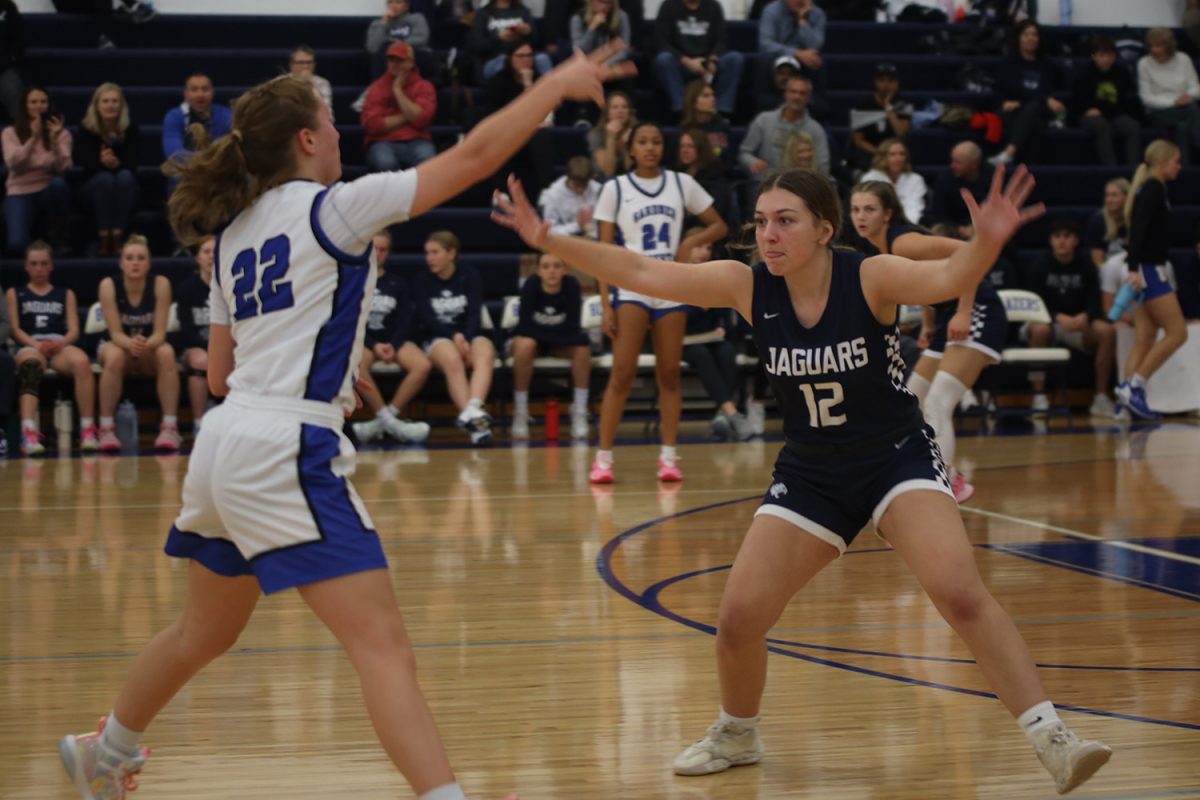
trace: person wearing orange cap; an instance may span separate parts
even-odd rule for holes
[[[412,167],[434,156],[436,152],[430,132],[437,104],[436,92],[432,84],[421,76],[415,64],[413,49],[407,42],[391,43],[386,52],[387,70],[369,86],[361,114],[368,171],[383,172]]]

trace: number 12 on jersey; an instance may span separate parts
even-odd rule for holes
[[[265,241],[257,254],[252,247],[239,252],[234,261],[231,272],[235,280],[233,291],[235,303],[234,320],[243,320],[294,306],[291,282],[283,280],[290,266],[290,241],[286,235],[280,235]]]
[[[847,422],[845,414],[834,414],[835,407],[844,401],[844,393],[840,382],[825,382],[814,384],[800,384],[799,388],[804,397],[807,407],[810,427],[834,427],[843,425]],[[828,392],[828,396],[819,396],[818,393],[823,394]]]

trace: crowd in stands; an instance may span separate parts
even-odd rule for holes
[[[370,171],[393,171],[419,164],[450,143],[436,136],[435,121],[471,122],[509,102],[576,47],[587,53],[618,37],[633,46],[619,57],[639,68],[611,86],[603,109],[570,104],[559,109],[501,173],[516,172],[558,232],[600,237],[595,212],[604,182],[636,171],[634,135],[648,119],[661,138],[661,166],[688,176],[711,197],[716,216],[733,238],[752,215],[757,180],[768,171],[803,166],[827,175],[845,197],[860,180],[892,183],[908,219],[962,237],[971,233],[961,189],[983,198],[997,164],[1043,162],[1050,132],[1065,128],[1087,132],[1097,166],[1135,169],[1151,137],[1174,140],[1186,165],[1200,152],[1200,84],[1192,59],[1167,27],[1144,33],[1144,53],[1131,60],[1106,32],[1075,31],[1074,59],[1048,53],[1046,32],[1032,19],[1010,19],[1008,50],[980,80],[989,88],[961,107],[941,107],[933,114],[904,94],[904,65],[881,55],[850,108],[828,91],[830,14],[813,0],[772,0],[756,3],[757,49],[736,50],[719,0],[664,0],[653,20],[643,20],[639,0],[549,0],[540,19],[518,0],[448,0],[415,10],[408,0],[388,0],[363,32],[362,79],[357,86],[335,86],[318,74],[319,51],[303,43],[280,55],[281,70],[310,81],[344,131],[361,131],[362,152],[345,159]],[[181,368],[195,425],[208,402],[203,380],[207,289],[212,273],[212,240],[190,254],[175,246],[153,249],[136,228],[140,213],[162,210],[162,197],[147,198],[137,168],[186,160],[200,147],[230,132],[232,114],[202,63],[186,77],[177,106],[151,119],[116,82],[99,81],[81,118],[70,120],[55,101],[55,86],[36,83],[28,70],[21,15],[12,0],[0,0],[0,116],[3,127],[5,287],[16,365],[0,355],[0,424],[12,409],[11,386],[18,385],[22,424],[37,422],[16,375],[29,359],[86,384],[77,354],[86,337],[69,325],[53,347],[29,336],[20,298],[46,294],[43,262],[75,256],[114,260],[115,275],[96,283],[108,334],[94,354],[100,367],[98,399],[76,386],[83,447],[118,448],[111,420],[126,374],[153,375],[163,413],[158,445],[177,448]],[[529,429],[528,395],[533,356],[552,350],[570,360],[578,407],[587,348],[577,329],[561,339],[536,336],[534,313],[578,321],[577,294],[595,291],[561,264],[545,263],[507,294],[522,294],[520,326],[502,336],[481,329],[484,300],[479,276],[459,242],[459,231],[435,231],[423,245],[428,269],[403,280],[383,270],[391,242],[386,231],[375,240],[380,279],[365,365],[398,364],[403,380],[388,404],[372,382],[364,398],[376,418],[359,435],[421,441],[429,427],[404,417],[431,372],[441,373],[461,426],[475,444],[489,440],[493,364],[512,354],[519,436]],[[1112,294],[1102,272],[1123,255],[1130,184],[1118,177],[1109,180],[1087,224],[1055,219],[1038,258],[1007,252],[992,276],[999,287],[1033,289],[1045,299],[1056,324],[1022,331],[1030,345],[1061,341],[1094,359],[1096,412],[1105,412],[1115,364],[1114,328],[1104,315]],[[734,320],[702,310],[687,325],[720,332],[720,344],[687,350],[682,359],[698,372],[716,407],[713,432],[745,439],[750,428],[735,406],[729,354],[742,346],[745,332]],[[962,126],[963,137],[934,164],[914,161],[913,134],[932,125]],[[1175,264],[1174,278],[1188,319],[1200,316],[1196,266]],[[196,272],[177,286],[150,270],[155,257],[193,256]],[[127,0],[124,9],[137,23],[154,18],[150,4]],[[685,260],[727,251],[723,240],[675,255]],[[567,128],[578,141],[577,155],[564,159],[556,139]],[[338,90],[361,93],[348,120]],[[167,335],[167,311],[174,301],[181,332]],[[161,148],[150,147],[141,132],[161,125]],[[33,454],[41,444],[22,433],[22,449]],[[587,437],[587,423],[572,424],[573,436]],[[438,104],[449,95],[456,100],[453,115]],[[164,190],[168,198],[178,179],[167,175]]]

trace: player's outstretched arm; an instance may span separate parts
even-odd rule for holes
[[[604,281],[631,291],[681,303],[713,308],[735,308],[749,319],[753,288],[753,273],[745,264],[730,260],[714,261],[701,264],[686,264],[649,258],[626,248],[582,238],[550,233],[550,224],[541,219],[526,196],[520,182],[511,175],[508,182],[510,196],[496,195],[492,218],[499,224],[513,230],[532,248],[559,256],[565,263]]]
[[[437,206],[495,172],[533,135],[547,115],[565,100],[592,101],[604,106],[603,83],[607,80],[631,75],[635,67],[627,62],[610,66],[605,63],[626,46],[619,40],[613,41],[587,55],[576,49],[574,56],[540,78],[532,88],[473,128],[462,142],[416,167],[418,182],[410,216],[415,216]]]

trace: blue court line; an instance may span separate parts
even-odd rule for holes
[[[1200,785],[1191,788],[1171,790],[1165,790],[1146,792],[1093,795],[1089,795],[1087,800],[1164,800],[1170,798],[1189,798],[1193,800],[1200,797]]]
[[[758,499],[758,495],[709,504],[647,521],[620,533],[603,546],[596,559],[596,567],[600,576],[609,587],[635,604],[651,612],[682,625],[712,635],[716,633],[716,627],[681,616],[663,606],[651,589],[674,580],[661,581],[639,595],[617,578],[611,567],[611,561],[617,550],[626,540],[666,521],[709,511],[737,503]],[[993,693],[892,674],[801,653],[778,645],[768,644],[768,651],[795,659],[864,675],[922,687],[931,688],[982,698],[997,699]],[[1097,716],[1183,729],[1200,731],[1200,724],[1165,720],[1077,706],[1061,705],[1061,709]],[[724,568],[718,567],[688,573],[685,577],[691,577]],[[1004,553],[1003,548],[992,548]]]
[[[1019,548],[1014,545],[1001,545],[985,543],[976,546],[993,550],[1017,557],[1095,577],[1098,577],[1165,594],[1189,601],[1200,601],[1200,594],[1193,593],[1144,581],[1131,577],[1091,568],[1074,562],[1057,559]],[[1104,542],[1096,542],[1097,546]]]

